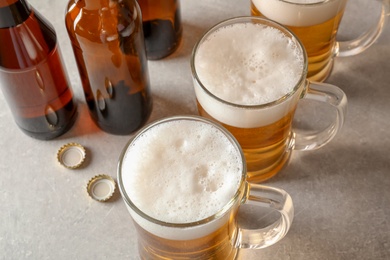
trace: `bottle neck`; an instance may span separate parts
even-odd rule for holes
[[[24,22],[29,16],[31,11],[29,6],[26,1],[22,0],[0,0],[0,29],[3,28],[7,28],[14,27]]]

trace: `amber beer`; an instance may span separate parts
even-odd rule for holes
[[[295,109],[293,106],[287,115],[272,124],[260,127],[246,128],[232,126],[222,123],[216,118],[207,113],[207,111],[197,101],[199,115],[212,119],[219,122],[234,135],[241,145],[245,155],[247,164],[248,176],[249,180],[257,182],[260,182],[270,178],[280,171],[288,160],[290,156],[291,149],[287,149],[293,145],[290,133],[292,120]]]
[[[141,227],[135,223],[136,228],[139,235],[138,238],[138,249],[141,259],[161,259],[161,255],[165,257],[162,259],[178,259],[179,254],[183,259],[217,259],[224,260],[235,259],[238,252],[237,249],[232,246],[232,239],[234,236],[235,222],[229,220],[227,223],[217,230],[208,235],[197,239],[177,240],[166,239],[162,237],[156,236]]]
[[[278,22],[286,26],[294,32],[303,44],[307,52],[309,65],[307,77],[316,81],[323,81],[329,74],[332,68],[333,62],[333,57],[335,53],[336,34],[343,15],[347,0],[312,0],[308,1],[296,0],[251,0],[251,15],[262,16]]]
[[[126,146],[120,158],[118,169],[118,180],[120,191],[137,229],[139,253],[142,259],[219,259],[224,260],[235,259],[239,248],[262,248],[277,242],[288,232],[293,216],[293,208],[290,196],[281,190],[260,185],[253,185],[246,182],[245,160],[239,145],[232,135],[222,127],[205,118],[194,116],[180,116],[163,119],[143,128]],[[270,208],[277,206],[276,210],[281,213],[280,218],[270,225],[268,223],[259,229],[250,230],[251,235],[246,234],[247,230],[238,225],[236,218],[239,206],[250,201],[251,205]],[[267,206],[267,201],[273,202]]]

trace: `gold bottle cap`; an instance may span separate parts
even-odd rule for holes
[[[116,184],[113,178],[107,175],[101,174],[103,175],[97,175],[90,179],[87,185],[87,191],[89,196],[95,200],[99,201],[100,202],[104,202],[108,200],[112,197],[114,193],[116,188]]]
[[[77,143],[68,143],[60,148],[57,153],[57,159],[60,164],[67,168],[71,169],[75,169],[79,167],[83,164],[84,161],[86,156],[86,152],[85,148],[81,145]]]

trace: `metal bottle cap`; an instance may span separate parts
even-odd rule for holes
[[[108,200],[112,197],[114,193],[116,188],[116,184],[113,178],[107,175],[101,174],[103,175],[97,175],[90,179],[87,185],[87,191],[89,196],[95,200],[99,201],[100,202],[104,202]]]
[[[57,159],[60,164],[67,168],[71,169],[75,169],[79,167],[83,164],[84,161],[86,156],[86,152],[85,148],[81,145],[77,143],[68,143],[60,148],[57,153]]]

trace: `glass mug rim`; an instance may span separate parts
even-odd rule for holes
[[[308,69],[308,59],[306,51],[302,43],[298,37],[291,30],[279,23],[271,20],[267,18],[251,16],[238,16],[240,17],[229,18],[218,23],[207,30],[200,38],[196,43],[192,51],[190,62],[193,78],[196,82],[208,96],[210,96],[214,99],[228,106],[243,109],[251,109],[249,110],[266,109],[264,108],[275,106],[282,103],[287,100],[294,95],[307,80],[306,77]],[[300,77],[292,90],[284,95],[278,99],[264,104],[248,105],[238,104],[231,102],[225,100],[210,92],[206,86],[202,82],[199,78],[196,70],[195,65],[196,54],[201,44],[209,35],[219,28],[232,24],[237,24],[239,23],[256,23],[265,25],[270,26],[280,31],[286,35],[291,39],[295,41],[300,50],[303,57],[303,66]]]
[[[139,216],[148,221],[161,226],[177,228],[187,228],[194,227],[209,223],[220,218],[224,217],[237,202],[238,200],[242,199],[243,187],[246,183],[246,177],[247,173],[245,157],[243,152],[235,137],[220,124],[203,117],[195,115],[178,115],[159,119],[144,126],[126,143],[120,155],[117,170],[118,186],[124,200],[127,205]],[[185,223],[175,223],[164,221],[162,221],[152,217],[145,213],[134,204],[128,195],[124,187],[122,177],[122,167],[125,155],[131,144],[137,140],[141,135],[150,129],[158,125],[172,121],[178,121],[183,120],[195,121],[210,124],[215,127],[227,137],[229,141],[236,149],[240,155],[242,163],[242,169],[240,183],[235,194],[232,197],[218,212],[206,218],[197,221]]]
[[[337,0],[319,0],[316,2],[311,3],[297,2],[292,2],[292,0],[277,0],[277,1],[286,3],[287,4],[295,5],[300,6],[313,6],[325,4],[332,1],[339,1]]]

